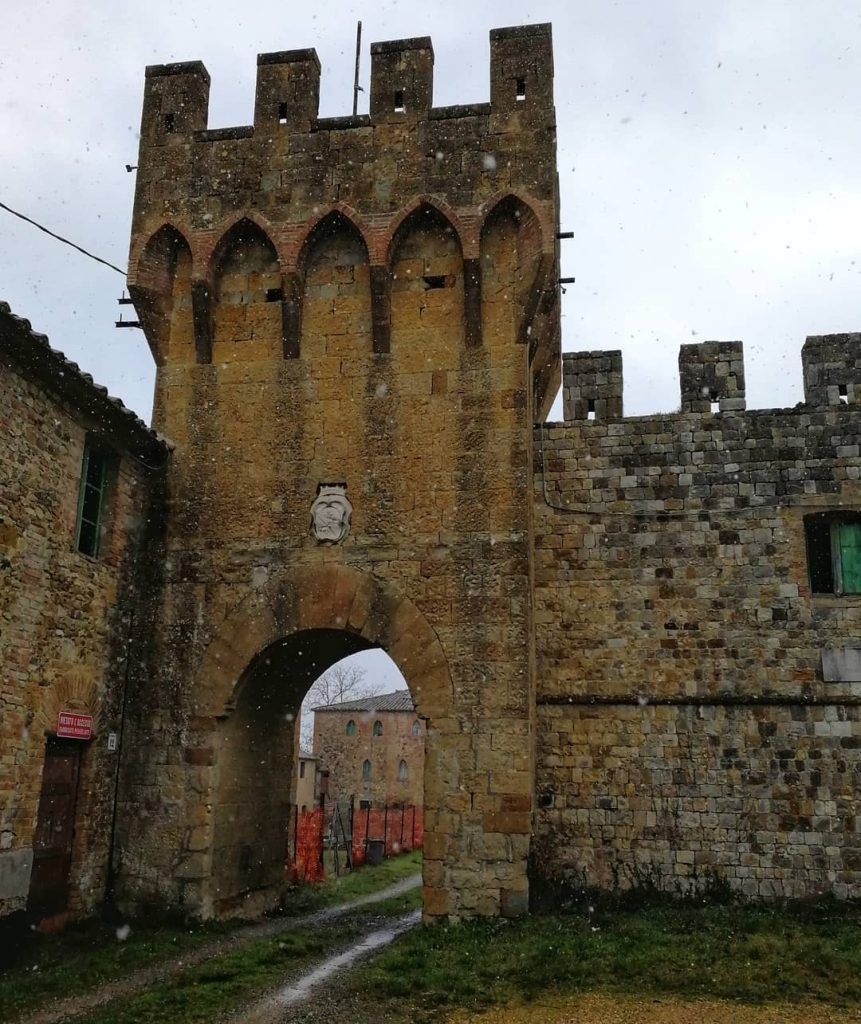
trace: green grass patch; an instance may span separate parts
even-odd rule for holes
[[[385,861],[377,867],[365,866],[336,878],[328,878],[319,884],[298,887],[290,894],[284,908],[291,916],[303,914],[375,893],[411,875],[421,871],[422,861],[422,851],[418,850]]]
[[[411,1008],[404,1016],[425,1020],[437,1010],[456,1008],[478,1009],[494,1004],[593,991],[764,1002],[811,1000],[837,1005],[857,1004],[861,997],[861,924],[845,910],[837,913],[803,914],[759,908],[674,906],[633,911],[613,910],[599,915],[546,915],[510,921],[495,920],[418,929],[406,935],[353,975],[351,985],[356,994],[384,1003],[407,1002]]]
[[[88,921],[70,927],[58,935],[33,934],[25,938],[15,966],[0,972],[0,1020],[9,1020],[26,1010],[60,998],[81,994],[103,983],[123,977],[138,969],[176,958],[200,944],[236,928],[236,923],[218,923],[195,927],[176,924],[147,924],[132,922],[127,936],[122,942],[118,937],[116,928],[99,921]]]
[[[124,977],[136,970],[178,958],[201,943],[218,937],[243,926],[247,922],[235,921],[184,926],[178,923],[130,922],[130,932],[124,941],[118,940],[116,929],[97,920],[74,925],[58,935],[32,934],[26,937],[14,967],[0,971],[0,1020],[6,1020],[56,999],[83,994],[104,983]],[[402,879],[421,870],[421,851],[386,861],[376,868],[367,867],[320,884],[297,887],[290,893],[285,906],[285,915],[299,916],[377,892]],[[411,909],[421,889],[404,897],[397,897],[373,908],[377,912],[392,914]]]
[[[332,947],[357,935],[359,929],[354,922],[342,927],[288,932],[278,937],[253,943],[244,948],[215,958],[171,980],[110,1004],[80,1019],[83,1024],[179,1024],[208,1024],[222,1013],[263,995],[267,989],[282,981],[289,972],[300,969],[326,954]]]

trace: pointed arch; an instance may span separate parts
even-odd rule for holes
[[[281,353],[283,346],[283,280],[276,248],[270,236],[254,218],[241,217],[224,233],[213,251],[211,263],[211,289],[214,300],[212,311],[212,357],[214,361],[269,359]]]
[[[530,196],[521,190],[511,189],[496,193],[482,204],[481,211],[480,235],[483,235],[488,222],[505,210],[514,214],[518,219],[522,218],[534,237],[536,247],[540,251],[553,252],[554,246],[553,232],[544,224],[540,211],[540,205]]]
[[[150,236],[142,248],[136,263],[134,278],[129,278],[129,290],[157,362],[160,366],[167,357],[169,349],[174,348],[172,355],[181,361],[184,355],[194,361],[194,340],[191,289],[193,259],[191,247],[185,234],[173,222],[165,221]]]
[[[309,258],[314,248],[326,235],[344,231],[361,241],[368,263],[371,259],[371,233],[369,227],[355,210],[343,203],[336,203],[327,209],[310,218],[303,228],[296,250],[295,264],[299,273],[303,275]]]
[[[204,276],[212,279],[225,253],[234,243],[238,233],[264,239],[271,248],[280,269],[282,264],[279,248],[275,241],[277,234],[272,224],[256,211],[239,211],[224,220],[220,226],[215,241],[210,250]]]
[[[424,218],[434,218],[449,230],[457,244],[458,252],[463,256],[463,243],[464,233],[463,226],[454,210],[445,202],[434,196],[422,195],[414,199],[406,208],[396,215],[390,223],[387,233],[389,241],[385,261],[387,266],[391,267],[395,255],[400,244],[414,223]]]

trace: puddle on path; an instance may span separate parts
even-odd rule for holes
[[[280,1011],[305,999],[313,989],[336,973],[353,965],[358,959],[390,943],[401,934],[418,924],[421,919],[421,910],[416,910],[395,920],[391,925],[368,933],[359,941],[344,951],[325,960],[313,969],[268,997],[255,1007],[243,1014],[244,1024],[263,1024],[268,1020],[283,1019],[277,1016]]]

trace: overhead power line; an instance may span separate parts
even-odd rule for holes
[[[50,230],[29,217],[11,208],[0,201],[0,207],[18,218],[30,224],[51,237],[73,248],[79,252],[95,261],[108,267],[125,277],[127,272],[106,260],[90,252],[82,247]]]

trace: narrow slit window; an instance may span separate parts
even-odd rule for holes
[[[300,761],[299,768],[299,776],[302,780],[305,778],[306,764],[304,761]]]
[[[404,90],[397,90],[394,94],[394,112],[405,112],[405,105]]]
[[[371,764],[370,760],[365,760],[362,767],[362,780],[366,782],[371,780]]]
[[[373,737],[379,737],[383,735],[383,726],[381,721],[378,720],[373,723]]]
[[[278,108],[278,118],[279,124],[286,124],[288,116],[288,104],[285,102],[280,102]]]
[[[80,486],[76,530],[76,547],[79,552],[94,558],[98,556],[104,508],[104,502],[107,474],[107,457],[105,453],[87,444],[84,453]]]
[[[526,97],[526,80],[522,77],[515,78],[516,101],[524,101]]]
[[[840,404],[848,404],[848,386],[845,384],[841,384],[839,387],[838,396]]]
[[[406,782],[408,779],[408,766],[404,759],[399,762],[397,776],[399,782]]]
[[[164,118],[164,129],[166,133],[171,133],[175,132],[175,127],[176,125],[174,113],[167,113]]]
[[[596,403],[595,399],[589,399],[587,402],[587,420],[592,421],[596,420]]]

